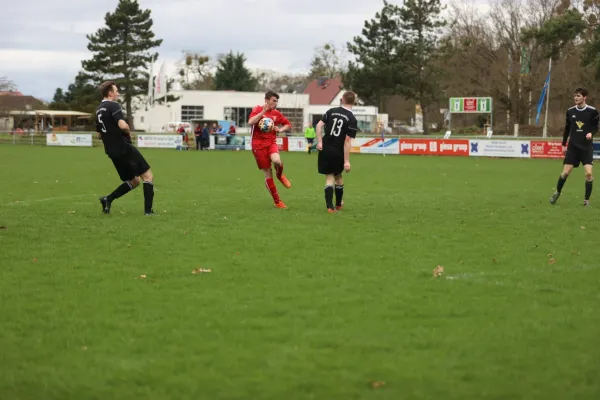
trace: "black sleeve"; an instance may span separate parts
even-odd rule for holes
[[[591,130],[592,136],[595,136],[599,128],[599,123],[600,115],[598,111],[599,110],[594,109],[592,116],[591,126],[592,128]]]
[[[349,124],[347,136],[351,137],[352,138],[356,138],[357,128],[357,121],[354,117],[350,119]]]
[[[125,122],[125,119],[123,115],[121,106],[117,103],[111,103],[110,110],[111,114],[117,123],[118,123],[119,120],[124,120]]]
[[[98,112],[98,110],[95,115],[96,116],[95,121],[96,131],[97,133],[101,133],[102,131],[102,127],[100,122],[100,118]]]
[[[329,109],[328,111],[324,113],[321,119],[322,122],[326,124],[328,122],[329,114]]]
[[[565,146],[567,145],[567,141],[570,133],[570,125],[569,114],[568,110],[566,114],[565,125],[565,129],[564,129],[562,145]]]

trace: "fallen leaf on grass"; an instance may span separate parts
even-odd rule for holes
[[[34,263],[38,261],[37,258],[33,258],[32,261],[33,263],[34,261]]]
[[[498,261],[494,258],[493,258],[490,260],[494,263],[495,263]]]
[[[66,213],[73,214],[77,211],[73,210],[69,210],[70,211],[66,211],[68,212]]]
[[[131,246],[131,244],[127,244],[126,247],[130,248]]]
[[[236,256],[240,256],[240,252],[236,252]]]
[[[557,261],[553,258],[551,258],[548,260],[549,264],[555,264],[556,262]]]
[[[586,228],[585,226],[581,226],[582,231],[583,229],[587,229]]]
[[[3,225],[1,227],[0,225],[0,230],[7,230],[7,227]]]
[[[186,235],[190,232],[188,231],[186,231],[182,234]]]
[[[143,274],[139,276],[141,277],[139,278],[144,279],[148,277],[144,274]]]
[[[551,257],[554,255],[551,253],[547,255],[547,257]]]
[[[573,251],[572,250],[571,255],[579,255],[580,253]]]
[[[382,381],[374,381],[376,382],[371,382],[371,386],[374,390],[375,389],[379,388],[385,385],[386,383]]]
[[[444,273],[444,267],[442,266],[437,266],[433,271],[433,277],[436,278],[440,276]]]
[[[213,272],[210,270],[212,269],[207,269],[197,268],[192,271],[192,274],[207,273]]]

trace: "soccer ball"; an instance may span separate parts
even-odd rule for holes
[[[263,132],[268,132],[272,131],[274,127],[274,123],[272,119],[270,118],[264,117],[259,121],[258,125],[259,129]]]

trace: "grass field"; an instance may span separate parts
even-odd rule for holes
[[[156,178],[155,217],[144,217],[141,189],[114,202],[111,216],[102,215],[97,197],[111,191],[120,181],[100,148],[75,149],[0,145],[0,392],[1,400],[233,399],[599,399],[600,268],[599,249],[600,186],[590,208],[583,208],[584,172],[576,169],[556,207],[547,204],[562,164],[557,160],[530,160],[352,155],[353,172],[346,176],[345,211],[333,216],[324,211],[323,178],[316,173],[316,155],[283,153],[292,190],[279,189],[289,209],[275,210],[249,152],[206,152],[144,151]],[[446,269],[443,277],[432,279],[432,270],[440,264]],[[198,267],[212,270],[208,273],[191,274]]]

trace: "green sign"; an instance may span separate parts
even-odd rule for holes
[[[450,98],[449,107],[451,113],[491,113],[492,109],[492,98],[488,97],[462,97],[458,98]]]

